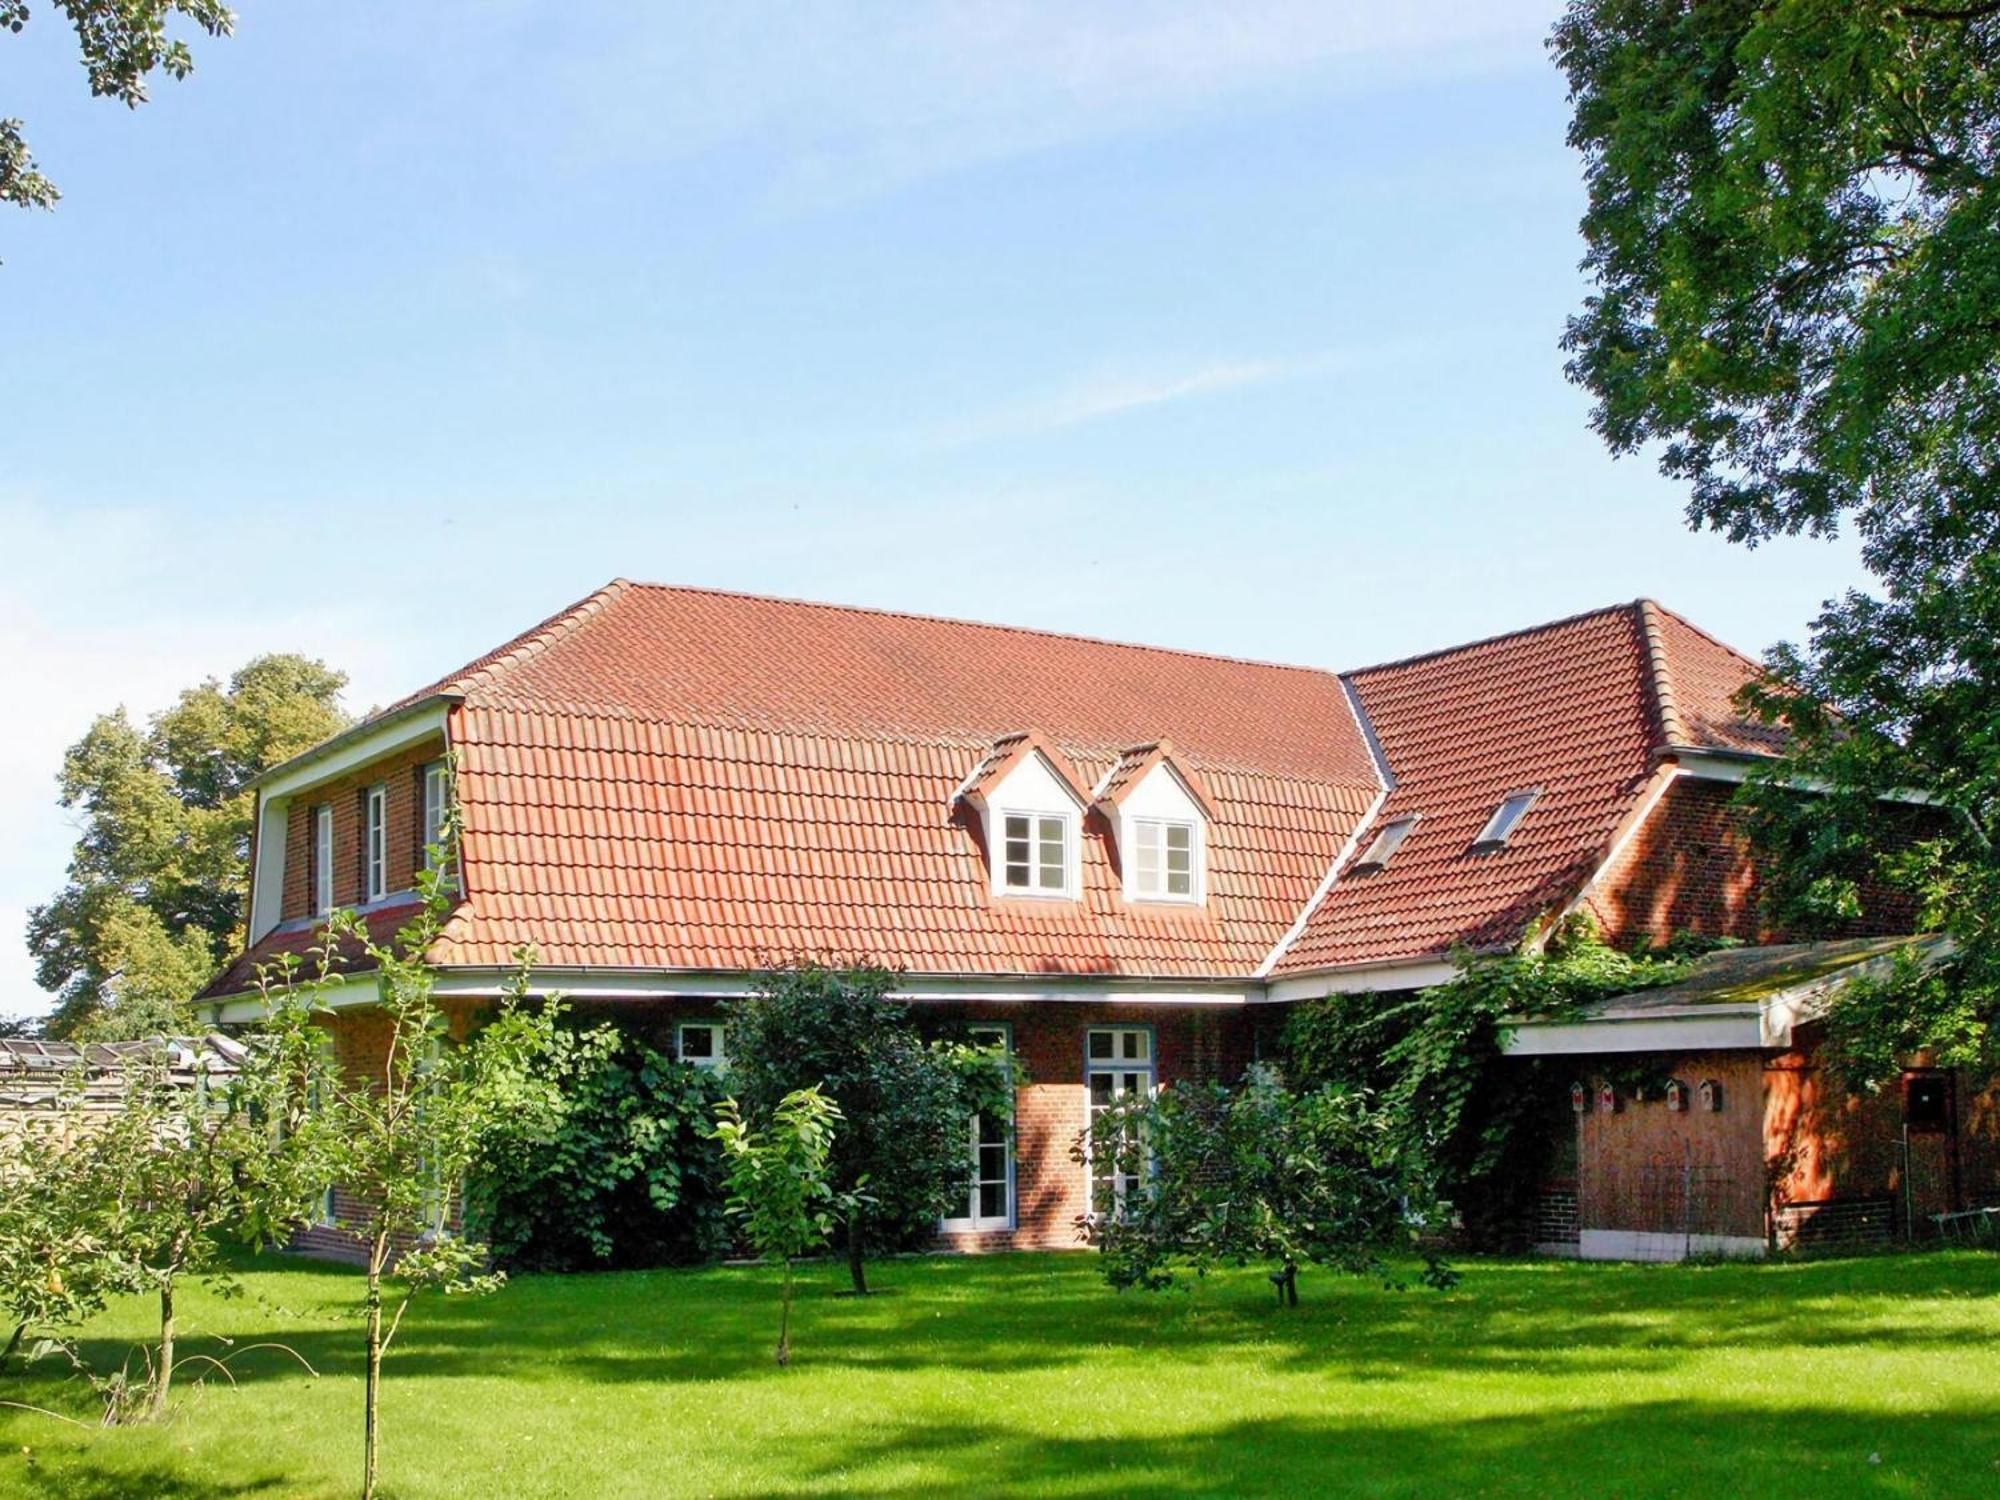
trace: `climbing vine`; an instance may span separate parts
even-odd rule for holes
[[[1570,1127],[1567,1089],[1572,1069],[1536,1060],[1503,1058],[1505,1020],[1525,1015],[1561,1016],[1591,1001],[1672,983],[1686,976],[1689,958],[1705,945],[1687,939],[1659,952],[1626,953],[1606,945],[1586,918],[1574,917],[1557,926],[1541,944],[1498,956],[1462,957],[1456,979],[1406,996],[1333,995],[1299,1005],[1288,1019],[1282,1045],[1293,1086],[1309,1090],[1335,1083],[1373,1091],[1397,1145],[1431,1164],[1440,1192],[1453,1203],[1472,1241],[1502,1248],[1517,1241],[1528,1221],[1528,1201],[1547,1176],[1555,1151]]]

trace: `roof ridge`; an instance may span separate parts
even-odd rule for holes
[[[1213,652],[976,619],[875,606],[847,604],[710,587],[618,579],[618,583],[631,590],[689,594],[906,620],[1130,650],[1326,677],[1338,675],[1325,667]]]
[[[1672,619],[1698,636],[1760,673],[1764,671],[1762,662],[1716,636],[1680,612],[1663,605],[1652,599],[1642,599],[1641,603]]]
[[[1642,650],[1645,654],[1657,721],[1657,730],[1665,746],[1676,747],[1691,743],[1691,738],[1678,708],[1667,650],[1662,636],[1661,615],[1665,613],[1657,603],[1649,598],[1640,598],[1633,606],[1636,612]]]
[[[611,603],[635,587],[628,579],[618,577],[515,637],[444,678],[433,691],[467,697],[473,690],[490,686],[496,678],[549,649],[556,642],[574,633]]]
[[[1397,658],[1343,671],[1335,675],[1347,678],[1408,666],[1510,640],[1528,637],[1602,616],[1631,611],[1634,605],[1629,601],[1582,610],[1569,615]]]

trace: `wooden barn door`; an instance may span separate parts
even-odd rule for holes
[[[1903,1074],[1903,1208],[1911,1238],[1926,1238],[1932,1233],[1934,1216],[1954,1212],[1959,1208],[1955,1091],[1953,1077],[1947,1070],[1913,1069]]]

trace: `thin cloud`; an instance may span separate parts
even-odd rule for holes
[[[1232,358],[1149,366],[1100,366],[1067,379],[1049,389],[963,419],[940,423],[923,431],[920,446],[933,449],[959,448],[997,440],[1048,434],[1157,407],[1266,386],[1337,375],[1363,368],[1378,368],[1408,352],[1398,344],[1365,351],[1330,351],[1292,358]]]
[[[1407,81],[1518,66],[1542,67],[1540,42],[1549,20],[1547,0],[1444,0],[1424,7],[1329,5],[1323,0],[1251,0],[1166,7],[1142,4],[912,3],[886,7],[839,0],[777,6],[740,1],[725,6],[626,7],[614,15],[588,11],[571,26],[559,63],[558,96],[528,106],[558,111],[569,154],[595,167],[682,160],[725,149],[767,180],[772,200],[796,208],[883,191],[920,179],[1090,140],[1166,128],[1209,109],[1297,90],[1369,91]]]

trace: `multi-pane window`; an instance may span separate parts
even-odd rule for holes
[[[334,849],[333,808],[327,805],[320,805],[313,810],[312,870],[313,874],[312,907],[314,915],[323,917],[331,913],[335,906],[334,883]]]
[[[1142,1188],[1146,1164],[1144,1143],[1132,1131],[1124,1132],[1116,1142],[1101,1141],[1095,1128],[1100,1115],[1122,1100],[1150,1097],[1154,1087],[1153,1035],[1147,1027],[1109,1027],[1089,1029],[1086,1042],[1086,1070],[1091,1149],[1089,1166],[1092,1212],[1100,1216],[1118,1216],[1129,1196]]]
[[[370,902],[379,901],[387,895],[387,858],[386,789],[377,785],[366,792],[364,804],[364,873],[365,899]]]
[[[441,761],[425,766],[423,777],[422,836],[426,869],[436,869],[448,860],[448,851],[444,848],[449,805],[449,781],[447,764]]]
[[[719,1071],[727,1065],[723,1025],[719,1022],[681,1022],[677,1029],[677,1051],[681,1062],[712,1071]]]
[[[1068,858],[1069,818],[1059,814],[1009,814],[1003,816],[1003,887],[1010,891],[1063,895],[1069,888]]]
[[[1195,892],[1195,830],[1191,823],[1141,819],[1133,822],[1134,894],[1142,899],[1193,899]]]
[[[946,1218],[947,1228],[989,1230],[1012,1227],[1012,1185],[1011,1118],[995,1116],[983,1111],[974,1113],[968,1123],[968,1147],[971,1154],[972,1179],[961,1211]],[[1004,1054],[1011,1045],[1006,1028],[974,1028],[969,1039],[976,1045],[1000,1048]]]

